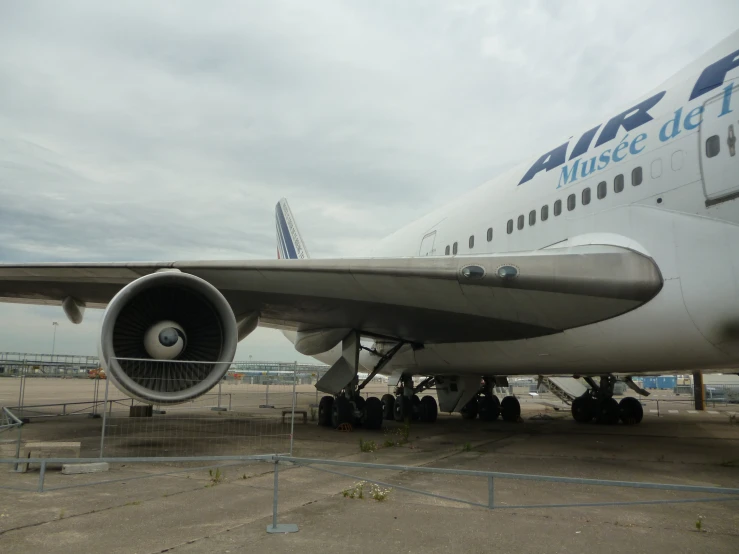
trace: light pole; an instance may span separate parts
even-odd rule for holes
[[[56,331],[58,326],[58,322],[55,321],[52,323],[53,327],[53,336],[52,351],[51,356],[53,362],[53,358],[55,350],[55,343]]]

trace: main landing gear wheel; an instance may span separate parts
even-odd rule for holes
[[[513,396],[506,396],[501,403],[501,412],[503,420],[509,422],[516,422],[519,420],[521,411],[519,402],[517,398]]]
[[[499,417],[501,410],[500,402],[497,396],[486,394],[477,398],[477,405],[479,416],[482,421],[494,421]]]
[[[461,414],[464,419],[469,420],[473,420],[477,417],[478,413],[478,407],[477,398],[475,397],[466,404],[461,410]]]
[[[381,428],[384,419],[383,404],[380,399],[373,397],[369,397],[364,404],[364,410],[362,420],[362,424],[368,429],[375,430]]]
[[[421,422],[432,423],[436,421],[438,416],[438,409],[436,400],[431,396],[425,396],[420,399],[419,410],[419,414]]]
[[[643,417],[643,408],[638,399],[631,397],[625,397],[620,402],[618,406],[619,412],[619,417],[625,425],[634,425],[640,423]]]
[[[595,403],[595,416],[596,422],[600,424],[611,425],[616,424],[619,419],[619,405],[617,401],[611,397],[612,398],[605,398]]]
[[[571,413],[574,420],[579,423],[586,423],[591,422],[594,416],[593,399],[588,395],[583,395],[573,400],[571,407]]]
[[[415,421],[419,420],[420,416],[420,406],[421,402],[420,397],[415,393],[411,398],[411,420]]]
[[[390,394],[384,394],[381,400],[383,411],[383,416],[385,420],[395,420],[394,411],[395,397]]]
[[[332,406],[334,402],[334,398],[331,396],[325,396],[320,399],[318,410],[318,421],[319,425],[328,427],[332,425]]]
[[[353,423],[353,408],[351,402],[344,396],[340,396],[335,399],[334,400],[331,411],[331,425],[336,428],[345,423]]]

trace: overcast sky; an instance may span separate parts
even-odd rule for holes
[[[734,31],[739,18],[739,3],[734,0],[670,1],[395,1],[188,1],[166,2],[36,1],[0,2],[0,261],[71,261],[271,258],[275,257],[274,204],[286,195],[313,257],[361,256],[378,239],[528,157],[541,154],[573,133],[605,119]],[[59,308],[0,305],[0,351],[50,352],[52,345],[52,321],[58,321],[57,353],[95,353],[101,312],[92,311],[81,326],[71,325]],[[302,358],[278,332],[260,329],[240,344],[237,357],[291,361]]]

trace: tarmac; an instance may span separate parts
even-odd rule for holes
[[[279,552],[502,552],[689,552],[736,553],[739,539],[739,499],[726,502],[595,507],[507,509],[510,505],[696,498],[701,494],[495,479],[495,511],[403,491],[394,487],[402,486],[486,504],[488,484],[481,478],[370,469],[328,468],[353,475],[349,478],[311,468],[280,466],[279,522],[299,525],[297,534],[267,535],[266,527],[271,521],[273,494],[273,463],[230,464],[211,475],[208,468],[170,462],[165,464],[113,464],[108,474],[66,475],[49,468],[45,486],[65,488],[37,494],[38,469],[19,475],[0,467],[0,486],[26,489],[0,491],[0,552],[175,552],[179,553],[260,551]],[[406,444],[384,447],[385,441],[398,442],[400,425],[388,421],[384,433],[360,430],[344,433],[320,427],[315,422],[295,423],[295,456],[406,465],[708,486],[739,487],[739,425],[727,415],[732,406],[711,408],[719,414],[689,414],[676,398],[664,398],[659,417],[647,411],[641,426],[576,425],[567,412],[526,401],[520,423],[465,421],[457,414],[441,414],[436,424],[412,423]],[[101,420],[67,416],[36,421],[24,427],[24,437],[35,440],[76,435],[93,445]],[[387,481],[393,488],[383,501],[372,499],[365,484],[363,499],[343,494],[366,478]],[[359,438],[376,442],[375,452],[360,452]],[[668,406],[681,406],[674,415]]]

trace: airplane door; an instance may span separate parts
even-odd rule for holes
[[[432,232],[425,235],[422,239],[419,254],[419,256],[431,256],[435,254],[434,244],[435,242],[436,231],[432,231]]]
[[[703,117],[698,135],[701,164],[707,207],[739,196],[739,155],[737,143],[737,135],[739,135],[739,110],[734,110],[721,116],[720,115],[725,108],[724,103],[725,94],[723,90],[721,94],[709,99],[704,105]],[[735,84],[732,96],[739,94],[739,86]]]

